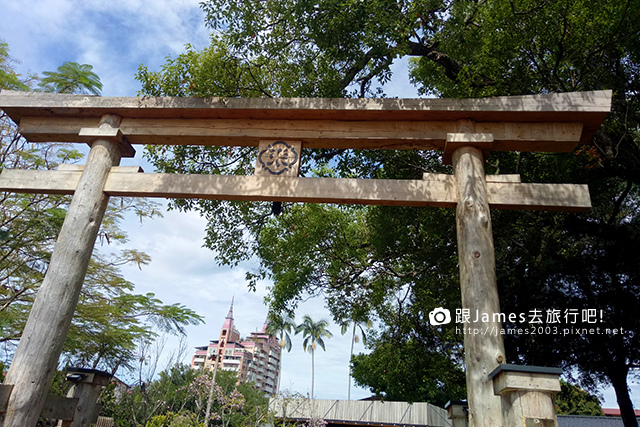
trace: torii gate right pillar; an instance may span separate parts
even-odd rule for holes
[[[457,232],[462,308],[470,310],[472,322],[465,327],[464,342],[467,392],[469,407],[469,427],[503,426],[501,402],[500,397],[494,394],[493,384],[488,375],[499,365],[505,362],[505,353],[500,322],[495,322],[491,313],[500,313],[496,276],[495,257],[484,167],[484,152],[490,147],[493,137],[489,134],[460,133],[447,135],[447,147],[445,151],[445,163],[450,153],[456,179],[457,206],[456,211]],[[476,313],[489,313],[489,319],[476,318]]]

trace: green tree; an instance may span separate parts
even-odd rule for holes
[[[460,306],[455,245],[455,224],[452,211],[402,208],[377,209],[347,208],[325,205],[296,205],[264,225],[258,239],[263,266],[271,271],[274,281],[270,297],[271,307],[294,308],[298,299],[323,294],[336,321],[344,325],[352,325],[352,319],[361,319],[369,315],[377,317],[386,330],[368,344],[374,355],[361,357],[368,358],[388,353],[392,364],[399,356],[387,346],[376,352],[377,346],[393,341],[398,352],[410,348],[424,360],[444,358],[452,363],[438,363],[438,369],[426,369],[417,357],[405,357],[403,367],[407,372],[423,372],[431,381],[422,381],[423,376],[415,374],[401,376],[402,381],[391,375],[387,377],[389,384],[407,389],[403,397],[413,401],[446,402],[457,392],[456,399],[462,398],[464,377],[461,373],[460,338],[449,329],[427,328],[427,315],[433,308],[444,305],[453,310]],[[372,388],[374,392],[398,398],[397,393],[387,392],[378,381],[367,384],[367,380],[377,377],[378,371],[364,377],[362,360],[358,358],[360,368],[353,373],[358,385]],[[444,383],[457,378],[455,384]],[[405,343],[410,337],[414,337],[410,344]],[[426,392],[425,386],[435,387]]]
[[[283,316],[270,314],[268,319],[266,331],[270,334],[278,336],[280,347],[290,352],[292,347],[292,343],[290,334],[292,333],[296,326],[293,319],[289,316]]]
[[[191,310],[179,304],[165,305],[152,294],[135,295],[133,284],[122,277],[119,267],[131,263],[141,267],[151,261],[147,255],[133,249],[121,249],[107,254],[97,247],[91,260],[74,319],[64,347],[61,363],[104,370],[114,373],[119,369],[131,369],[137,342],[154,340],[161,333],[184,333],[184,325],[201,323],[202,318]],[[6,360],[10,360],[15,344],[20,338],[33,301],[46,271],[55,240],[64,219],[70,198],[66,196],[53,196],[1,193],[0,198],[0,340],[4,345]],[[54,169],[59,163],[76,162],[82,158],[82,154],[68,145],[49,143],[30,144],[20,136],[17,128],[3,112],[0,116],[0,167],[19,169]],[[127,240],[127,235],[119,226],[126,212],[135,212],[141,219],[159,216],[157,204],[135,199],[114,199],[110,204],[99,234],[101,244],[123,245]],[[68,91],[84,88],[94,90],[101,87],[99,79],[90,70],[89,66],[60,67],[56,77],[69,83]],[[5,73],[20,81],[12,68],[7,46],[0,45],[0,65]],[[21,82],[21,86],[2,80],[3,89],[28,89],[31,82]],[[50,89],[59,90],[58,86],[46,86]]]
[[[132,249],[122,249],[115,253],[103,253],[97,247],[91,260],[74,319],[64,347],[63,362],[113,372],[120,368],[131,368],[130,362],[135,358],[134,349],[139,340],[153,340],[161,332],[184,333],[183,325],[201,323],[201,317],[181,304],[165,305],[152,294],[138,295],[133,293],[134,285],[122,277],[119,269],[121,265],[132,263],[142,267],[150,262],[148,255]],[[0,200],[0,226],[3,230],[0,251],[0,339],[9,350],[18,341],[40,284],[44,276],[57,234],[62,224],[69,201],[69,197],[16,194],[5,193]],[[57,164],[78,159],[81,154],[67,147],[53,144],[28,144],[19,135],[16,129],[3,114],[0,123],[4,130],[1,137],[2,167],[21,168],[55,168]],[[111,203],[100,233],[101,241],[120,245],[126,242],[127,235],[118,227],[124,212],[134,210],[141,218],[159,215],[156,205],[142,200],[122,199]]]
[[[47,71],[43,72],[44,78],[40,79],[38,87],[45,92],[68,93],[89,93],[95,95],[99,95],[102,88],[102,84],[97,74],[94,73],[91,65],[72,62],[64,62],[55,72]]]
[[[624,336],[516,337],[508,347],[510,361],[562,366],[578,373],[583,384],[611,384],[615,390],[626,426],[637,425],[626,382],[639,365],[637,316],[631,314],[638,301],[637,225],[640,103],[640,23],[635,12],[640,9],[639,0],[613,1],[538,2],[531,0],[497,1],[410,1],[401,3],[372,0],[345,3],[334,0],[277,2],[211,0],[204,4],[208,26],[218,30],[211,47],[220,60],[206,63],[224,86],[192,84],[189,71],[200,77],[206,74],[203,63],[180,56],[157,73],[139,74],[145,94],[169,93],[179,81],[185,96],[379,96],[378,88],[390,78],[390,65],[397,57],[412,56],[410,78],[422,93],[448,97],[531,94],[560,91],[614,89],[613,112],[590,144],[567,156],[520,153],[490,154],[487,167],[489,173],[520,173],[524,181],[589,183],[594,207],[588,215],[498,212],[493,215],[502,310],[569,308],[604,310],[603,326],[623,327],[633,333]],[[258,254],[266,268],[256,274],[273,277],[275,284],[270,296],[276,310],[294,306],[304,292],[331,289],[327,294],[341,320],[346,311],[340,306],[340,296],[349,297],[348,286],[342,294],[338,285],[290,258],[289,274],[274,261],[278,248],[266,248],[257,241],[290,234],[286,217],[299,215],[301,209],[287,205],[278,220],[268,219],[268,207],[262,204],[177,202],[179,208],[199,210],[213,219],[207,230],[207,246],[221,248],[219,261],[232,264]],[[376,263],[385,259],[380,255],[398,255],[393,247],[400,234],[411,236],[393,271],[400,274],[377,274],[377,280],[363,280],[367,275],[353,275],[377,290],[364,295],[370,310],[376,298],[386,300],[404,285],[410,302],[429,299],[416,297],[419,287],[429,287],[442,306],[460,307],[451,290],[456,286],[455,242],[438,232],[439,241],[416,229],[416,220],[426,217],[405,208],[366,208],[363,217],[388,218],[395,227],[369,226],[364,244],[378,242],[378,236],[389,236],[389,244],[372,245]],[[337,177],[406,178],[424,171],[443,171],[433,153],[355,152],[346,149],[309,152],[310,164],[302,173],[311,175],[329,166]],[[179,149],[148,152],[151,160],[161,171],[209,173],[244,173],[252,163],[252,150]],[[353,249],[348,258],[332,263],[335,278],[357,270],[371,272],[375,263],[363,270],[360,253]],[[297,242],[302,247],[341,249],[342,225],[337,223],[329,239]],[[428,224],[438,230],[455,227],[450,215],[436,210]],[[429,260],[430,244],[437,249]],[[426,303],[415,307],[427,311]]]
[[[443,407],[448,401],[466,399],[465,375],[460,366],[460,361],[451,358],[452,349],[441,343],[438,337],[433,335],[413,336],[406,338],[394,337],[390,341],[385,333],[375,344],[373,351],[369,354],[358,354],[352,358],[353,377],[357,385],[368,389],[375,395],[391,401],[426,402]],[[440,348],[443,352],[433,351]]]
[[[554,395],[554,400],[558,414],[567,415],[604,416],[599,399],[595,396],[577,386],[561,380],[561,391]]]
[[[278,343],[281,349],[286,349],[289,353],[292,347],[292,343],[290,334],[295,330],[295,322],[291,317],[285,314],[276,315],[270,312],[267,325],[266,332],[272,335],[278,336]],[[278,391],[280,392],[281,376],[279,373],[278,378]],[[281,367],[282,365],[282,354],[281,356]]]
[[[9,45],[0,39],[0,88],[11,90],[28,90],[29,86],[27,84],[20,80],[20,76],[16,73],[11,64],[15,62],[9,54]]]
[[[312,362],[312,374],[311,395],[311,399],[314,400],[314,377],[315,358],[316,343],[326,352],[324,338],[332,338],[332,333],[327,329],[328,323],[326,320],[320,320],[316,322],[309,316],[305,314],[301,323],[295,327],[296,334],[301,333],[303,334],[303,350],[311,352]]]
[[[353,326],[352,328],[352,332],[350,350],[350,362],[353,357],[354,353],[354,347],[355,343],[359,342],[361,337],[362,342],[365,346],[367,343],[367,331],[364,329],[369,329],[374,326],[370,320],[366,319],[366,320],[359,322],[355,320],[352,321]],[[347,321],[341,325],[341,334],[344,335],[349,330],[350,325]],[[350,400],[351,386],[351,379],[352,377],[351,368],[349,369],[348,384],[348,400]],[[356,334],[357,330],[361,331],[360,332],[360,336]]]
[[[141,383],[122,391],[115,382],[108,387],[101,397],[103,405],[102,414],[113,418],[117,426],[132,427],[144,426],[156,416],[163,415],[189,412],[194,413],[198,396],[191,392],[189,388],[198,377],[198,372],[189,369],[187,365],[176,364],[159,373],[156,379]]]
[[[111,384],[101,398],[103,405],[102,415],[113,417],[117,425],[123,427],[134,427],[152,425],[159,423],[185,423],[189,426],[214,425],[228,427],[257,426],[269,418],[267,407],[268,401],[253,385],[244,383],[238,384],[236,373],[227,371],[218,372],[214,385],[215,397],[209,424],[205,420],[205,411],[213,377],[212,372],[191,370],[188,365],[176,364],[163,371],[154,379],[131,388],[118,397],[115,392],[117,385]]]
[[[147,423],[145,427],[203,427],[206,425],[203,423],[198,423],[193,414],[179,414],[170,413],[163,415],[155,416]]]

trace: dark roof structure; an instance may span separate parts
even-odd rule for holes
[[[558,415],[558,427],[625,427],[621,417],[584,416],[572,415]]]

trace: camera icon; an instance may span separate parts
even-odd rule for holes
[[[439,307],[429,312],[429,321],[430,325],[438,325],[447,324],[451,322],[451,316],[449,310],[441,307]]]

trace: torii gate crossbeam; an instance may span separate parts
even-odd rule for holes
[[[463,307],[481,312],[499,312],[489,208],[518,209],[585,210],[590,206],[587,187],[562,184],[524,184],[509,176],[485,177],[483,162],[488,150],[570,152],[579,142],[588,143],[611,108],[611,91],[459,100],[437,99],[328,99],[115,98],[3,91],[0,95],[0,106],[20,127],[21,134],[31,142],[86,142],[92,147],[83,170],[37,171],[3,171],[0,177],[0,191],[74,194],[48,269],[5,381],[13,386],[4,422],[5,427],[35,426],[73,314],[108,196],[177,197],[433,206],[456,207]],[[300,148],[399,149],[444,149],[444,160],[454,163],[454,176],[426,174],[423,180],[338,180],[285,176],[266,167],[250,177],[223,177],[133,173],[117,167],[121,158],[134,156],[133,144],[260,146],[259,157],[275,143],[288,147],[298,160]],[[464,335],[470,426],[507,426],[502,418],[500,397],[495,396],[489,373],[505,360],[502,337]],[[479,322],[478,327],[501,327]]]

